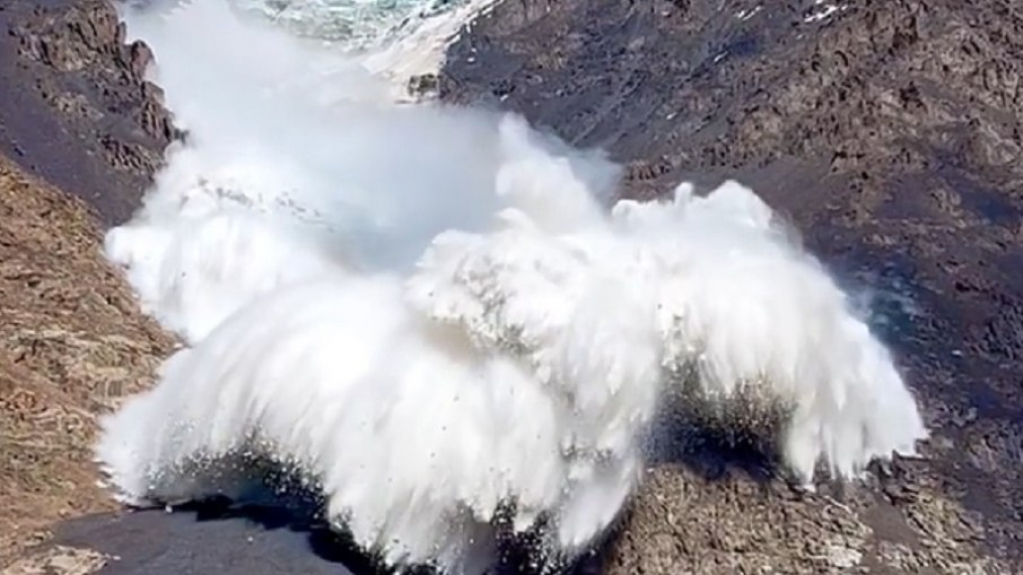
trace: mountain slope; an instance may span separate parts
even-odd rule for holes
[[[667,569],[711,573],[785,565],[785,572],[814,572],[834,537],[864,555],[861,566],[886,564],[920,572],[958,572],[944,553],[991,554],[1019,565],[1023,523],[1019,483],[1023,473],[1023,186],[1021,110],[1023,106],[1023,13],[1016,3],[1000,0],[969,3],[935,0],[813,2],[568,0],[564,2],[503,2],[453,46],[440,81],[442,98],[452,102],[483,102],[519,112],[579,145],[607,147],[615,158],[631,165],[627,195],[650,197],[685,179],[712,186],[723,178],[739,178],[792,218],[808,243],[851,286],[872,294],[876,327],[895,348],[935,432],[925,462],[902,462],[875,499],[870,491],[846,494],[852,528],[775,493],[764,495],[740,473],[709,481],[690,470],[706,455],[680,434],[682,457],[659,468],[637,504],[617,556],[621,573]]]
[[[6,526],[0,537],[0,559],[11,556],[19,547],[34,540],[38,531],[62,518],[115,508],[96,484],[91,451],[96,415],[113,406],[117,399],[147,384],[159,359],[170,350],[171,340],[137,310],[137,305],[119,274],[100,257],[100,229],[81,202],[19,171],[8,159],[0,157],[0,448],[0,497],[5,503],[0,513],[0,523]]]
[[[740,177],[794,219],[806,240],[851,286],[872,287],[878,329],[893,343],[935,431],[924,461],[897,461],[891,472],[862,490],[821,486],[821,495],[798,495],[770,476],[770,462],[749,448],[722,446],[717,437],[679,424],[673,456],[657,462],[622,527],[598,558],[611,573],[1011,573],[1021,571],[1023,455],[1023,251],[1019,116],[1020,16],[1012,1],[863,1],[830,10],[828,3],[685,0],[639,3],[626,0],[503,1],[454,46],[440,83],[447,101],[490,103],[514,110],[582,145],[603,145],[631,168],[627,194],[648,197],[688,177],[710,186],[722,177]],[[0,144],[13,161],[0,160],[0,459],[13,463],[0,471],[0,496],[9,504],[0,523],[16,526],[0,540],[0,558],[13,557],[54,521],[113,507],[97,489],[88,451],[95,415],[146,382],[173,342],[139,314],[128,291],[98,255],[100,223],[120,220],[132,210],[171,133],[155,87],[146,87],[139,70],[149,56],[143,46],[127,47],[106,2],[49,0],[0,6],[0,21],[9,28],[0,45]],[[264,566],[306,564],[311,550],[353,566],[310,534],[309,548],[289,543],[270,520],[257,546],[245,546],[234,516],[192,528],[189,516],[166,520],[160,512],[124,520],[95,518],[73,544],[97,547],[116,539],[126,572],[224,571],[216,561],[238,554]],[[103,561],[99,554],[43,544],[17,568],[89,573]],[[222,556],[192,553],[196,537]]]

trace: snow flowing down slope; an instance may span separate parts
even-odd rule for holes
[[[266,458],[299,470],[323,490],[330,520],[393,565],[434,564],[451,573],[482,573],[492,564],[499,532],[536,531],[552,558],[568,558],[583,550],[609,527],[641,479],[644,442],[663,396],[684,381],[696,384],[695,400],[710,406],[752,400],[786,405],[789,410],[781,441],[784,462],[807,484],[821,461],[838,477],[858,477],[872,459],[909,452],[927,432],[891,357],[818,262],[793,242],[753,191],[731,181],[703,198],[683,184],[670,201],[644,204],[612,200],[620,170],[598,152],[575,150],[512,117],[427,104],[393,104],[390,80],[367,72],[365,55],[345,55],[241,18],[223,3],[186,3],[169,12],[128,13],[129,31],[152,44],[159,61],[156,78],[189,139],[169,153],[168,164],[134,220],[107,235],[107,255],[125,270],[144,308],[190,343],[164,364],[157,386],[107,418],[96,453],[112,490],[126,503],[153,504],[244,492],[253,472],[245,463]]]

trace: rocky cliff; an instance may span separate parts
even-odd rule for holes
[[[161,103],[160,89],[143,78],[152,55],[144,43],[125,43],[125,30],[111,4],[105,0],[55,1],[40,2],[7,2],[0,6],[0,151],[32,174],[45,178],[66,192],[85,199],[106,224],[128,219],[175,131]]]
[[[503,1],[452,48],[440,81],[442,98],[454,102],[482,102],[520,113],[579,145],[604,147],[630,167],[626,196],[650,197],[685,179],[712,186],[725,177],[741,179],[794,220],[808,243],[851,287],[875,293],[876,326],[894,347],[935,431],[923,461],[901,461],[869,489],[822,489],[823,496],[794,497],[741,451],[709,450],[682,425],[679,457],[657,467],[608,557],[614,573],[809,573],[832,572],[1008,573],[1021,571],[1023,447],[1023,230],[1023,126],[1023,10],[1011,1],[863,0],[858,2],[654,0]]]

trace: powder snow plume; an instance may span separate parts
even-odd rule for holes
[[[397,104],[392,77],[369,72],[365,53],[353,55],[240,16],[223,2],[206,1],[125,12],[130,34],[148,41],[158,58],[154,75],[187,138],[168,152],[168,162],[135,218],[106,236],[107,257],[124,269],[144,308],[187,343],[162,366],[157,384],[105,418],[96,454],[112,491],[126,504],[147,505],[243,493],[257,471],[246,462],[268,460],[298,470],[323,492],[328,520],[395,567],[431,564],[448,573],[482,574],[493,565],[499,537],[531,532],[551,559],[571,559],[605,533],[641,480],[644,446],[666,395],[683,386],[696,389],[687,399],[715,408],[749,402],[785,406],[786,420],[777,433],[783,463],[798,480],[809,486],[820,463],[836,478],[858,478],[873,459],[912,453],[927,431],[891,357],[820,263],[802,249],[752,190],[731,181],[704,197],[682,184],[666,202],[613,201],[621,170],[599,152],[575,150],[515,117],[429,103]]]

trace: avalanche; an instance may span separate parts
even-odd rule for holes
[[[450,573],[483,573],[491,566],[500,533],[534,531],[553,559],[570,559],[606,532],[641,479],[645,445],[664,397],[684,387],[696,411],[714,416],[722,405],[782,411],[784,423],[775,430],[784,464],[797,480],[810,487],[819,463],[837,478],[858,478],[872,460],[912,451],[927,430],[889,352],[854,311],[851,300],[751,189],[730,181],[703,197],[683,183],[667,201],[613,201],[620,170],[599,152],[574,150],[515,117],[428,104],[395,106],[351,60],[240,17],[211,3],[196,3],[166,14],[129,13],[129,28],[154,45],[169,104],[190,131],[189,141],[169,153],[167,167],[134,220],[108,233],[107,256],[124,268],[144,307],[189,343],[163,364],[157,385],[105,418],[96,454],[111,489],[127,504],[144,505],[243,493],[256,472],[247,464],[264,458],[299,470],[323,491],[330,521],[394,566],[433,564]],[[215,39],[189,35],[192,26],[219,32]]]

